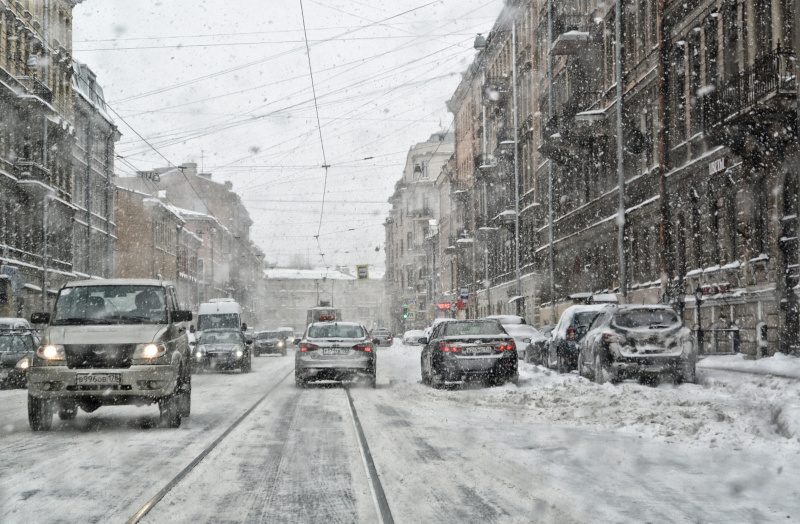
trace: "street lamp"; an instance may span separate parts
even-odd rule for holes
[[[694,295],[696,303],[697,317],[697,337],[698,353],[701,353],[703,350],[703,344],[702,319],[700,310],[700,306],[703,298],[703,291],[701,287],[697,286],[694,291]]]

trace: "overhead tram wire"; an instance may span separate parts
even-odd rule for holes
[[[324,213],[325,199],[325,195],[327,187],[328,171],[328,167],[324,144],[321,123],[319,117],[319,111],[313,73],[313,69],[310,54],[310,47],[308,43],[303,5],[303,1],[299,0],[302,21],[305,40],[310,79],[312,88],[318,130],[323,159],[323,167],[325,171],[325,175],[323,185],[322,199],[317,233],[316,238],[320,254],[327,270],[327,265],[324,260],[324,256],[319,239]]]
[[[291,50],[245,64],[183,82],[166,88],[162,88],[123,99],[115,101],[115,103],[120,103],[153,95],[158,94],[174,89],[233,72],[277,58],[294,52],[303,50],[305,47],[296,47]],[[439,2],[439,0],[435,0],[381,20],[383,22],[397,18]],[[318,43],[322,43],[336,39],[360,31],[377,24],[368,24],[333,36]]]
[[[106,107],[111,111],[134,133],[153,149],[153,151],[163,158],[169,166],[178,169],[189,186],[203,205],[207,211],[207,214],[219,222],[219,219],[211,212],[207,202],[203,198],[188,178],[183,169],[176,165],[172,162],[156,148],[152,145],[116,111],[113,107],[106,103]],[[243,243],[241,239],[234,236],[234,240],[242,246],[247,251],[249,251],[251,246]],[[166,197],[170,204],[177,208],[177,206],[167,197]],[[127,165],[131,165],[129,161]]]

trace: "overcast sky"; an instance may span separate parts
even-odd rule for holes
[[[122,175],[165,165],[196,161],[217,180],[231,180],[253,217],[252,239],[267,252],[267,261],[287,264],[294,253],[306,255],[312,265],[325,265],[371,264],[376,270],[384,266],[384,222],[389,206],[386,202],[402,172],[408,148],[452,124],[445,105],[475,53],[471,46],[476,32],[488,33],[504,0],[397,0],[377,3],[366,0],[302,0],[321,127],[318,128],[303,29],[300,0],[215,0],[113,1],[86,0],[74,9],[74,57],[94,70],[123,135],[117,146],[117,172]],[[325,178],[324,163],[328,164],[326,199],[318,245],[317,239]]]

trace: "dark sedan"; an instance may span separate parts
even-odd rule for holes
[[[288,343],[283,332],[277,331],[263,331],[256,334],[253,347],[253,354],[257,357],[262,354],[277,353],[283,356],[287,356],[287,345]]]
[[[518,379],[518,359],[516,346],[514,340],[496,320],[468,320],[442,323],[433,328],[430,339],[423,339],[424,345],[421,356],[422,382],[438,388],[450,385],[459,385],[471,380],[481,380],[490,384],[501,384],[507,381],[516,383]]]
[[[391,332],[387,329],[383,328],[375,328],[371,333],[371,337],[377,345],[382,346],[391,346],[393,343],[393,336]]]
[[[244,335],[239,329],[215,329],[204,331],[197,342],[195,350],[195,368],[199,370],[222,369],[240,369],[242,373],[250,372],[252,360],[249,346],[253,344],[251,340],[246,340]]]
[[[0,387],[12,387],[23,388],[27,387],[28,370],[30,365],[30,360],[37,345],[36,339],[31,331],[0,331]]]

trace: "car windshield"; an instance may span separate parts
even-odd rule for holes
[[[283,337],[282,333],[278,332],[261,332],[256,336],[257,340],[278,339],[282,338]]]
[[[492,321],[479,321],[475,322],[447,322],[441,329],[441,335],[446,337],[455,336],[505,335],[506,334],[499,323]]]
[[[666,328],[680,323],[679,319],[674,311],[667,309],[631,309],[629,310],[621,310],[614,316],[613,323],[618,326],[624,328],[636,329],[647,328]]]
[[[318,339],[325,338],[346,338],[355,339],[364,337],[364,331],[360,326],[343,324],[331,323],[333,324],[314,324],[308,327],[308,338],[314,338]]]
[[[244,338],[241,332],[233,331],[221,331],[219,332],[205,332],[200,338],[198,342],[199,345],[226,344],[239,344],[244,343]]]
[[[12,334],[0,332],[0,352],[26,352],[35,350],[33,336],[29,334]]]
[[[159,324],[167,322],[166,294],[164,288],[157,286],[127,285],[109,285],[105,286],[85,286],[69,287],[62,289],[56,302],[52,325],[109,324]]]
[[[240,318],[238,314],[234,313],[226,314],[221,313],[219,314],[204,314],[198,316],[197,329],[200,331],[211,329],[238,329],[240,325]]]

